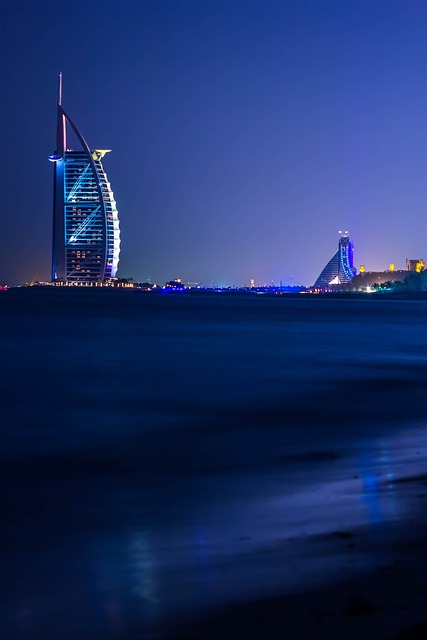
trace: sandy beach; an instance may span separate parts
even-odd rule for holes
[[[259,638],[286,638],[298,640],[310,640],[319,636],[333,640],[369,638],[381,640],[424,640],[427,636],[427,543],[425,535],[426,524],[424,519],[415,519],[405,525],[390,525],[387,530],[360,530],[336,532],[312,543],[316,546],[322,543],[325,554],[338,554],[342,563],[342,581],[311,589],[309,585],[302,592],[257,600],[218,610],[215,614],[164,632],[163,637],[180,639]],[[356,573],[351,579],[345,579],[348,565],[357,563],[359,554],[373,554],[384,559],[384,563],[369,572]]]
[[[391,483],[386,473],[372,490],[376,499],[384,505],[391,500],[405,509],[403,517],[400,509],[388,510],[388,516],[368,525],[334,530],[334,522],[330,523],[332,531],[310,536],[304,533],[298,537],[284,540],[266,552],[263,559],[267,571],[271,563],[283,567],[284,577],[291,563],[293,573],[302,576],[290,581],[293,586],[284,589],[282,595],[255,598],[230,606],[220,607],[205,616],[192,613],[191,619],[153,633],[153,638],[161,637],[179,640],[202,638],[210,639],[229,638],[285,638],[304,640],[320,637],[336,640],[340,639],[419,640],[427,638],[427,474],[415,474],[424,464],[420,459],[421,450],[413,451],[417,458],[409,459],[401,449],[402,458],[401,470],[411,474],[394,477]],[[417,432],[423,441],[425,432],[423,428]]]

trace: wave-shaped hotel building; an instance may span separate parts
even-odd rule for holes
[[[350,283],[356,272],[353,263],[353,244],[350,239],[347,230],[340,238],[338,246],[338,250],[328,262],[312,287],[316,289],[327,289],[331,286]]]
[[[54,165],[54,204],[53,229],[52,283],[102,285],[116,276],[120,251],[120,233],[118,213],[112,190],[101,161],[108,150],[90,149],[82,134],[62,107],[62,73],[59,78],[56,152],[48,158]],[[71,150],[67,148],[67,124],[72,128],[81,146],[81,150]]]

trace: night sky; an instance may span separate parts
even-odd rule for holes
[[[349,230],[355,245],[355,263],[371,270],[386,269],[391,261],[403,269],[407,258],[427,258],[427,2],[414,0],[76,0],[72,3],[47,0],[0,0],[1,229],[0,283],[14,284],[50,278],[53,169],[46,158],[55,148],[57,73],[64,72],[63,105],[92,147],[113,149],[103,162],[117,200],[122,234],[119,276],[161,283],[173,278],[206,284],[242,285],[254,278],[257,283],[312,284],[337,247],[339,229]]]

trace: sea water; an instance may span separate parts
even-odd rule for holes
[[[220,294],[143,293],[132,290],[33,288],[0,293],[1,377],[1,469],[2,479],[0,636],[10,639],[154,638],[176,620],[194,617],[220,605],[309,588],[376,563],[375,557],[360,556],[357,567],[343,566],[343,558],[324,544],[322,535],[378,526],[407,518],[413,506],[395,493],[395,480],[423,472],[426,459],[427,302],[370,299],[340,299],[302,295],[298,297]]]

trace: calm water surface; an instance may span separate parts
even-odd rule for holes
[[[330,549],[321,536],[355,527],[376,528],[409,518],[415,506],[395,491],[395,479],[424,472],[426,460],[427,302],[316,298],[153,295],[131,291],[11,290],[0,297],[1,371],[1,467],[2,479],[0,636],[10,639],[143,638],[160,636],[171,622],[202,613],[217,605],[315,586],[380,562],[380,558],[361,554],[355,566],[348,566],[339,551]]]

